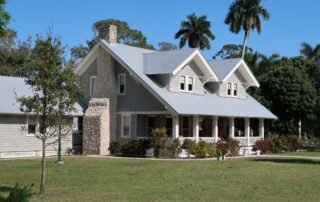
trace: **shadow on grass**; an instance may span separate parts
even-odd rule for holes
[[[285,163],[302,164],[315,164],[320,165],[320,161],[318,160],[307,159],[295,158],[262,158],[260,159],[253,159],[253,161],[262,162],[280,163]]]

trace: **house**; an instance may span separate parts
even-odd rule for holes
[[[198,49],[191,49],[160,52],[119,44],[116,42],[117,32],[116,26],[110,26],[107,40],[101,40],[78,65],[75,71],[79,78],[79,86],[86,92],[85,113],[83,123],[83,150],[85,154],[98,154],[103,155],[108,154],[108,146],[111,141],[118,141],[123,142],[135,139],[145,138],[149,136],[152,129],[158,127],[166,127],[170,138],[202,140],[213,142],[230,137],[240,141],[242,146],[251,146],[258,140],[264,138],[264,119],[277,119],[274,115],[246,92],[249,87],[256,88],[260,85],[243,59],[238,58],[219,61],[207,61]]]
[[[42,156],[42,148],[41,141],[34,136],[38,131],[39,125],[32,115],[28,115],[20,111],[20,103],[17,102],[16,98],[23,96],[32,96],[32,89],[25,83],[25,79],[16,77],[0,76],[0,93],[1,97],[0,102],[0,158],[28,157],[35,156]],[[73,137],[72,131],[69,130],[67,135],[63,139],[62,143],[64,152],[67,147],[75,149],[77,137]],[[57,155],[57,144],[52,144],[47,147],[47,155]],[[70,115],[78,118],[83,116],[82,109],[77,103],[76,107],[77,111]]]

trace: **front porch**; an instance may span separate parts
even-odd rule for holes
[[[178,138],[182,140],[187,139],[192,139],[196,141],[203,140],[210,142],[216,142],[221,139],[226,139],[229,137],[239,141],[241,146],[250,146],[254,145],[256,141],[264,138],[264,118],[252,118],[230,117],[206,116],[173,116],[169,114],[137,114],[136,130],[136,138],[143,138],[150,137],[152,129],[160,127],[164,127],[167,129],[168,137],[172,139]]]

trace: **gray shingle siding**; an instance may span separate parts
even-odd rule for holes
[[[237,97],[241,99],[245,99],[247,98],[246,93],[245,87],[244,85],[245,81],[241,75],[241,74],[237,69],[227,80],[227,81],[223,83],[219,83],[219,90],[218,92],[219,96],[226,97],[228,97],[227,92],[228,81],[229,82],[234,82],[238,83],[238,95]]]
[[[116,63],[116,79],[118,79],[118,74],[125,74],[126,76],[126,86],[125,95],[118,95],[117,102],[118,102],[117,107],[117,111],[120,112],[127,111],[131,112],[140,111],[166,111],[163,105],[149,92],[139,83],[135,80],[133,78],[119,63]]]
[[[202,81],[203,74],[194,62],[191,62],[180,70],[180,72],[173,76],[170,81],[168,86],[167,87],[169,91],[174,92],[181,92],[180,89],[180,76],[183,75],[189,76],[193,76],[195,80],[194,83],[194,91],[192,92],[193,94],[202,95],[204,94],[203,79]]]
[[[90,65],[88,69],[80,76],[79,81],[81,89],[84,91],[85,101],[85,102],[87,105],[90,98],[90,77],[92,76],[96,76],[97,74],[97,59],[95,59]]]
[[[27,126],[27,117],[23,115],[19,116],[11,115],[0,115],[0,153],[5,152],[21,152],[38,151],[42,151],[41,141],[34,136],[28,136],[27,132],[25,129]],[[63,151],[68,147],[72,147],[72,137],[70,132],[70,135],[66,136],[62,143],[63,145]],[[57,145],[52,145],[47,147],[47,151],[57,151]]]

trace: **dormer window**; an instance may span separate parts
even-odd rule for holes
[[[227,85],[227,95],[231,96],[231,85],[233,84],[229,83]]]
[[[125,91],[126,79],[126,75],[124,74],[119,74],[118,77],[118,95],[125,95]]]
[[[94,96],[93,95],[95,82],[97,77],[98,76],[91,76],[90,79],[90,90],[89,94],[90,92],[90,97]]]
[[[180,90],[185,91],[185,88],[186,84],[185,86],[186,78],[184,75],[181,75],[180,78]]]
[[[188,91],[192,92],[193,90],[193,88],[194,78],[190,76],[188,78]]]
[[[237,83],[233,83],[233,96],[237,96],[238,94],[238,84]]]

